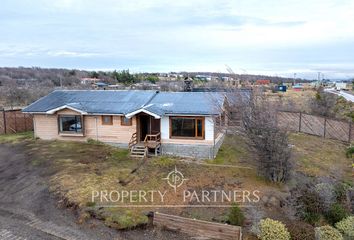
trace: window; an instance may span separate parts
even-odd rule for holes
[[[111,116],[102,116],[102,125],[112,125],[113,123],[113,117]]]
[[[124,126],[131,126],[132,124],[132,119],[131,118],[127,118],[123,116],[121,118],[121,125]]]
[[[204,139],[204,118],[184,117],[171,117],[170,120],[170,137],[173,138],[191,138]]]
[[[59,130],[60,132],[77,133],[82,133],[82,125],[81,116],[59,116]]]

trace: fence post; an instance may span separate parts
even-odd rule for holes
[[[3,118],[4,130],[4,134],[8,133],[7,132],[6,115],[5,109],[1,110],[3,111]]]
[[[352,127],[352,122],[350,122],[349,125],[349,134],[348,139],[349,145],[351,143],[351,139]]]
[[[14,113],[14,117],[15,127],[15,133],[17,133],[17,118],[16,114],[17,116],[16,111],[12,112]]]
[[[301,132],[301,128],[302,116],[302,112],[300,112],[299,121],[299,132]]]
[[[327,123],[327,119],[325,116],[324,123],[324,136],[322,137],[326,138],[326,129]]]

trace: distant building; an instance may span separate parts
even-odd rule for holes
[[[211,81],[212,79],[212,77],[208,75],[196,75],[195,78],[199,80],[206,81]]]
[[[270,84],[270,80],[264,79],[260,79],[256,81],[255,85],[269,85]]]
[[[81,78],[81,84],[93,84],[97,82],[102,81],[100,79],[96,78]]]
[[[299,84],[295,84],[292,88],[293,90],[298,91],[303,91],[304,90],[304,86],[302,84],[298,83]]]
[[[106,90],[108,87],[110,85],[102,82],[97,82],[91,85],[94,87],[92,88],[97,89],[101,89]]]
[[[348,84],[347,82],[336,82],[335,85],[336,90],[350,90],[352,88],[352,84]]]

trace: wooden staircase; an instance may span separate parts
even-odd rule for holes
[[[130,155],[131,157],[136,158],[143,158],[147,157],[148,153],[148,148],[143,145],[135,145],[131,148]]]
[[[137,158],[143,158],[147,157],[148,153],[148,148],[142,144],[138,144],[137,138],[137,134],[135,133],[133,133],[128,146],[130,150],[130,157]]]
[[[128,146],[130,150],[130,156],[136,158],[143,158],[148,157],[149,151],[149,149],[154,149],[155,153],[155,156],[159,155],[161,151],[161,140],[160,133],[154,134],[147,134],[144,140],[144,142],[140,143],[138,143],[137,137],[137,133],[133,133]]]

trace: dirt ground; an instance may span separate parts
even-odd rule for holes
[[[19,144],[0,144],[0,238],[5,240],[10,239],[46,240],[67,239],[98,239],[102,240],[109,239],[169,239],[189,239],[185,236],[182,236],[172,232],[155,229],[139,229],[128,231],[120,231],[114,230],[105,226],[99,221],[93,219],[79,225],[77,216],[74,210],[60,207],[56,198],[49,193],[48,178],[51,174],[46,165],[35,166],[29,161],[29,157],[26,153],[27,147],[25,142]]]

